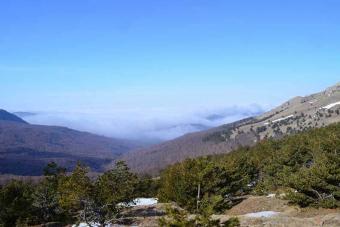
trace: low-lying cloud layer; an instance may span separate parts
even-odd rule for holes
[[[172,139],[188,133],[203,130],[248,117],[260,114],[264,111],[260,106],[256,105],[243,107],[237,106],[221,109],[207,110],[185,111],[181,109],[150,109],[146,110],[136,109],[122,109],[105,112],[88,112],[84,113],[70,112],[37,112],[33,114],[28,112],[21,112],[17,114],[27,121],[33,124],[64,126],[78,130],[86,131],[111,137],[139,140],[150,142],[157,142]]]

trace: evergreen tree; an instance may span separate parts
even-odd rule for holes
[[[29,184],[19,181],[13,180],[2,188],[0,192],[0,226],[7,227],[12,227],[19,223],[28,224],[34,221],[34,216],[35,212],[32,203],[33,200],[31,196],[33,191],[33,187]]]
[[[85,207],[87,203],[91,200],[93,192],[93,185],[90,179],[87,175],[88,171],[87,167],[79,163],[78,163],[76,167],[70,176],[66,176],[60,179],[58,186],[59,200],[60,207],[68,212],[69,215],[76,218],[81,219],[81,214]]]
[[[121,216],[121,211],[132,203],[135,197],[136,187],[138,180],[136,175],[132,173],[124,162],[120,161],[116,163],[116,167],[111,170],[106,172],[97,179],[94,186],[93,192],[88,200],[85,200],[84,206],[81,212],[81,216],[82,220],[88,223],[99,223],[103,226],[116,222]]]
[[[58,221],[65,220],[65,214],[64,210],[60,207],[59,200],[58,186],[61,180],[65,175],[66,170],[63,168],[58,166],[55,162],[51,162],[44,168],[44,172],[45,178],[40,182],[36,186],[34,191],[32,195],[33,201],[33,205],[38,211],[39,217],[44,223],[52,221]]]

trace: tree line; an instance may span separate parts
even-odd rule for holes
[[[135,174],[131,172],[125,163],[120,161],[116,163],[115,167],[94,179],[91,179],[88,174],[89,168],[79,163],[70,174],[67,174],[65,169],[59,166],[54,162],[47,165],[44,171],[45,178],[38,183],[34,183],[14,180],[0,187],[0,226],[5,227],[35,225],[45,223],[58,223],[61,225],[80,223],[86,223],[90,226],[95,223],[104,226],[110,223],[119,222],[122,217],[121,211],[132,204],[135,198],[154,196],[157,189],[157,182],[149,177],[139,177]]]
[[[210,212],[211,214],[221,212],[238,203],[243,196],[251,194],[264,195],[271,193],[279,192],[292,203],[303,207],[312,206],[316,207],[335,208],[340,207],[340,123],[321,128],[310,130],[305,132],[285,137],[279,140],[268,139],[259,143],[253,147],[245,147],[228,154],[189,159],[171,166],[164,170],[161,175],[159,195],[160,200],[165,202],[174,201],[179,205],[191,212],[200,213]],[[198,199],[198,189],[201,191]]]

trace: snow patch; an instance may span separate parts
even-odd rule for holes
[[[158,203],[158,199],[156,198],[136,198],[132,203],[128,204],[128,207],[143,206],[156,205]],[[78,225],[72,225],[72,227],[91,227],[87,224],[85,223],[81,223]],[[91,226],[94,227],[98,227],[101,225],[96,223],[91,223]],[[109,227],[112,226],[117,226],[115,225],[105,225]],[[124,204],[122,202],[120,205],[124,206]]]
[[[280,212],[272,211],[260,211],[262,212],[258,212],[245,214],[246,217],[258,218],[262,218],[262,217],[266,218],[278,215],[279,213]]]
[[[278,119],[272,121],[272,123],[274,123],[288,119],[294,117],[293,113],[292,115],[290,115],[286,117],[282,117]],[[263,124],[268,125],[271,124],[269,123],[271,122],[267,122]]]
[[[134,200],[133,204],[130,205],[132,206],[143,206],[156,205],[158,203],[158,199],[156,198],[138,198]]]
[[[85,223],[81,223],[77,225],[75,224],[76,225],[72,225],[72,227],[91,227],[87,224]],[[100,225],[101,224],[91,223],[91,226],[94,227],[99,227]]]
[[[269,194],[265,197],[269,198],[273,198],[277,195],[275,194]]]
[[[340,105],[340,101],[338,102],[332,103],[321,108],[319,109],[330,109],[334,107],[335,106]]]

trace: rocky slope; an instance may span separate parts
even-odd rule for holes
[[[124,153],[139,146],[137,143],[118,139],[114,139],[61,127],[33,125],[27,123],[14,115],[2,110],[0,113],[0,174],[35,175],[40,175],[44,166],[51,161],[55,161],[64,166],[70,168],[75,165],[77,161],[81,161],[90,166],[95,171],[100,171],[104,169],[104,165],[111,162]]]
[[[257,142],[266,138],[279,138],[286,135],[306,130],[310,128],[325,126],[340,121],[340,83],[334,86],[329,88],[322,92],[303,97],[296,97],[290,100],[278,107],[270,111],[256,117],[246,119],[201,132],[189,134],[167,142],[144,149],[137,150],[123,154],[122,159],[127,161],[131,168],[138,172],[156,174],[166,166],[183,160],[189,158],[213,154],[226,153],[231,151],[240,146],[249,146],[253,145]]]

